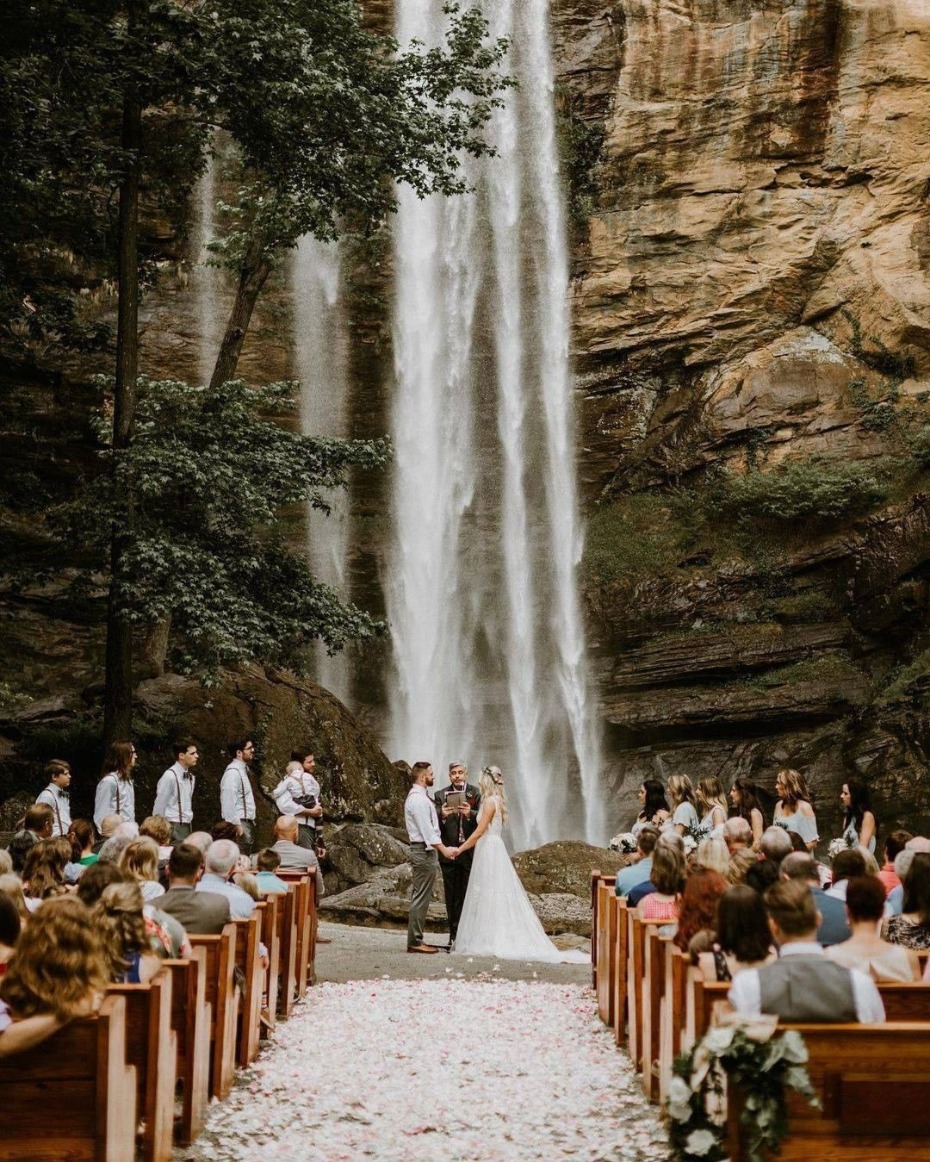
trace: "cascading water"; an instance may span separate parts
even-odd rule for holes
[[[212,256],[207,246],[215,235],[216,179],[217,161],[211,154],[204,173],[198,185],[195,203],[195,217],[191,241],[191,246],[195,261],[191,275],[200,329],[197,347],[197,381],[202,384],[209,384],[223,332],[220,297],[222,277],[219,269],[209,264]]]
[[[302,433],[342,438],[347,435],[347,408],[348,388],[346,330],[341,290],[339,244],[323,242],[308,236],[300,241],[293,258],[291,273],[293,301],[294,357],[301,388],[300,420]],[[310,510],[307,520],[307,548],[314,577],[336,590],[346,600],[350,599],[348,570],[349,548],[349,498],[344,490],[334,490],[327,499],[331,506],[330,514]],[[350,673],[345,653],[329,656],[320,642],[316,652],[316,678],[345,702],[350,695]]]
[[[419,201],[402,190],[395,231],[395,396],[392,423],[396,453],[393,500],[394,534],[386,587],[397,675],[392,706],[394,754],[434,760],[441,781],[445,762],[460,758],[476,766],[497,762],[509,778],[515,843],[522,848],[575,831],[600,841],[599,736],[587,695],[584,636],[575,576],[581,547],[574,460],[572,389],[569,365],[568,261],[555,134],[554,85],[546,0],[489,0],[485,7],[493,36],[507,36],[513,45],[508,68],[519,80],[488,128],[499,156],[470,166],[476,194],[454,199]],[[398,0],[398,37],[435,43],[442,29],[441,0]]]

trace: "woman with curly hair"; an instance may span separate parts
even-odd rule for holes
[[[727,881],[720,873],[709,868],[699,867],[688,876],[679,903],[677,929],[672,942],[682,951],[691,955],[692,963],[697,963],[697,953],[711,946],[714,938],[718,902],[728,887]]]
[[[776,778],[776,793],[779,798],[774,811],[773,824],[783,827],[789,832],[795,832],[800,836],[809,852],[813,852],[819,840],[817,825],[811,794],[802,775],[797,770],[787,769],[779,772]]]
[[[164,894],[164,889],[159,881],[158,870],[158,846],[155,840],[149,837],[141,836],[130,842],[120,854],[116,864],[132,879],[138,883],[145,901],[150,902]]]
[[[765,818],[758,795],[757,788],[747,776],[741,775],[736,778],[730,792],[730,800],[734,814],[746,820],[751,825],[753,840],[752,845],[754,850],[758,850],[765,827]]]
[[[108,981],[105,957],[89,911],[79,899],[72,894],[43,901],[32,921],[21,931],[14,955],[0,984],[0,1058],[36,1045],[73,1019],[92,1015],[97,1009]]]
[[[148,983],[158,971],[161,959],[150,950],[149,936],[143,912],[143,896],[137,883],[113,883],[106,887],[91,911],[92,922],[99,931],[110,980],[114,983]]]
[[[20,919],[15,903],[5,892],[0,891],[0,977],[5,975],[8,963],[14,952],[22,927]]]

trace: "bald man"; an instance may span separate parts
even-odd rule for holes
[[[319,863],[313,850],[298,845],[298,819],[292,815],[282,815],[276,821],[274,830],[275,842],[271,848],[281,859],[280,867],[284,870],[309,870],[315,872],[317,899],[322,898],[325,889]]]

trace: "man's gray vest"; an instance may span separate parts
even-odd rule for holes
[[[796,1022],[854,1022],[858,1021],[851,972],[821,955],[798,954],[787,956],[759,970],[759,978],[762,1013],[775,1014],[783,1021]]]

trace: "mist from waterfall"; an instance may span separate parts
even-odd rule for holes
[[[292,259],[291,276],[294,356],[297,375],[301,383],[300,410],[301,431],[305,434],[342,438],[347,436],[348,367],[345,311],[341,295],[340,249],[337,243],[322,242],[309,236],[302,238]],[[317,580],[332,587],[345,601],[351,599],[348,570],[350,523],[349,498],[344,489],[336,489],[326,498],[332,509],[329,514],[311,510],[307,517],[307,550],[311,568]],[[351,674],[345,653],[329,656],[322,643],[316,643],[316,679],[345,702],[350,696]]]
[[[568,260],[555,125],[554,84],[546,0],[488,0],[484,7],[494,36],[507,36],[512,46],[508,70],[520,79],[488,126],[498,157],[468,164],[475,195],[420,201],[402,189],[395,230],[395,351],[393,536],[386,587],[396,670],[392,707],[392,756],[433,760],[440,785],[448,761],[463,759],[475,769],[491,762],[501,766],[509,783],[515,846],[532,846],[573,832],[600,842],[599,731],[588,699],[584,637],[576,577],[581,548],[575,468],[573,406],[569,356]],[[397,36],[435,44],[442,32],[440,0],[398,0]]]

